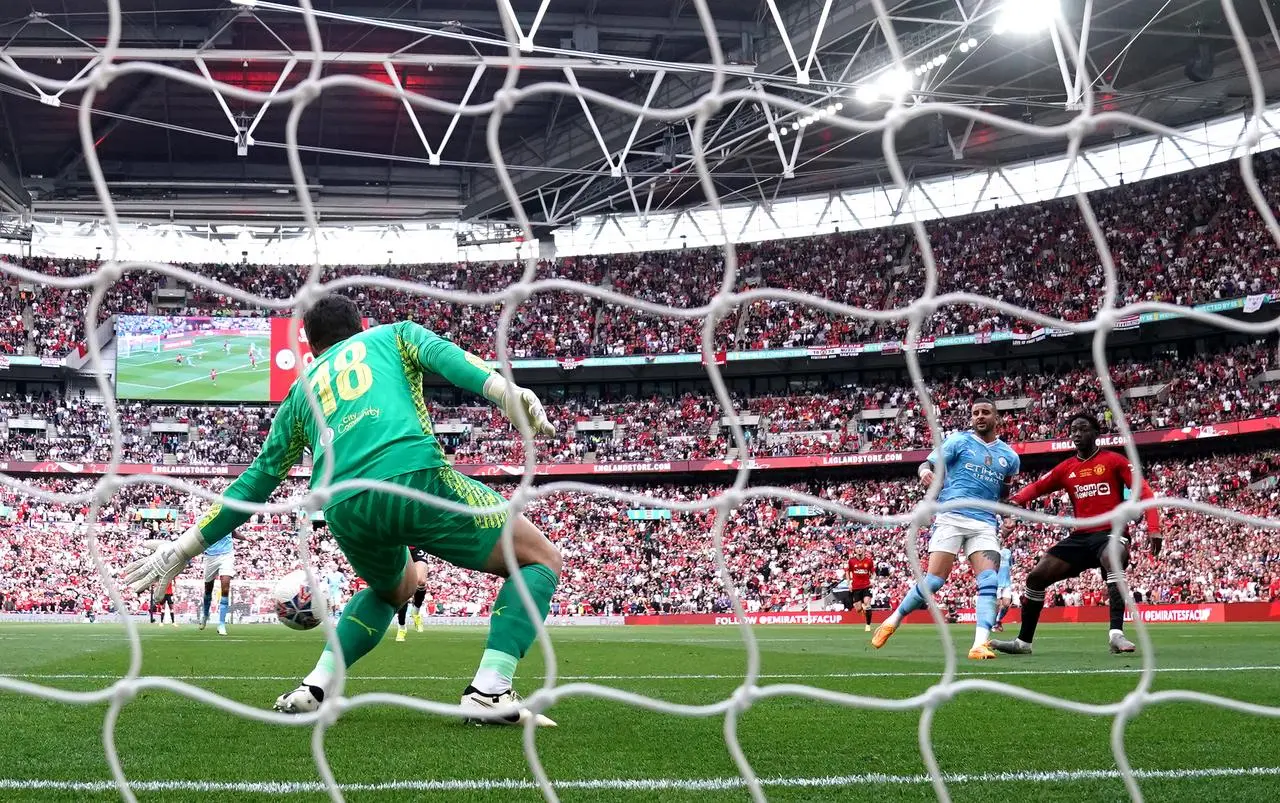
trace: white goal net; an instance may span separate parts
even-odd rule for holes
[[[322,282],[319,258],[296,296],[285,299],[259,297],[173,265],[116,261],[110,253],[96,274],[72,277],[45,276],[5,261],[0,269],[23,281],[91,292],[85,315],[90,362],[112,423],[113,469],[120,463],[122,436],[97,325],[109,288],[127,271],[154,271],[261,308],[287,310],[295,319],[290,335],[297,350],[298,309],[324,291],[367,284],[458,304],[503,304],[496,347],[503,374],[512,382],[508,336],[518,305],[535,294],[574,293],[658,316],[701,322],[702,352],[708,376],[739,448],[746,446],[716,354],[716,325],[734,309],[764,300],[782,301],[864,321],[908,321],[904,357],[936,448],[943,433],[916,350],[929,316],[945,305],[973,305],[1041,326],[1091,335],[1094,365],[1134,474],[1135,493],[1110,516],[1114,536],[1148,506],[1180,507],[1262,528],[1279,523],[1177,498],[1139,501],[1142,465],[1109,371],[1105,347],[1118,320],[1142,312],[1172,313],[1225,329],[1257,334],[1276,331],[1277,321],[1245,322],[1166,303],[1121,304],[1116,264],[1086,194],[1074,196],[1106,278],[1100,310],[1091,321],[1068,321],[974,293],[942,293],[926,228],[906,210],[926,268],[922,294],[891,310],[870,310],[786,289],[767,287],[738,291],[738,265],[730,236],[722,227],[724,274],[720,289],[700,307],[676,308],[565,279],[535,280],[535,261],[530,260],[520,281],[485,294],[460,293],[370,274]],[[747,662],[741,683],[729,697],[707,706],[680,705],[595,683],[558,681],[554,641],[540,625],[539,640],[545,660],[545,684],[527,698],[527,706],[538,712],[569,696],[597,697],[670,715],[723,718],[725,743],[753,799],[766,800],[767,785],[758,778],[738,740],[737,721],[756,701],[789,695],[860,709],[919,712],[918,746],[939,800],[951,799],[934,751],[932,725],[936,710],[954,696],[971,691],[1010,696],[1026,703],[1112,719],[1111,752],[1132,800],[1142,800],[1142,786],[1126,755],[1126,725],[1147,706],[1192,701],[1259,716],[1280,717],[1280,709],[1189,691],[1152,691],[1158,657],[1140,616],[1132,619],[1143,667],[1130,694],[1116,703],[1084,704],[997,681],[958,677],[954,646],[942,613],[931,597],[929,608],[943,644],[944,669],[927,691],[905,700],[852,695],[808,685],[762,682],[760,652],[725,557],[722,534],[731,511],[752,498],[784,499],[862,522],[907,526],[903,547],[920,581],[919,534],[935,514],[957,506],[937,503],[941,476],[912,514],[889,519],[790,489],[749,485],[750,467],[743,460],[730,487],[704,502],[665,500],[568,481],[533,485],[537,448],[524,421],[526,471],[508,503],[512,511],[556,491],[615,495],[635,503],[681,511],[713,509],[718,572],[736,613]],[[505,116],[527,97],[555,94],[654,121],[691,124],[694,164],[709,210],[719,214],[720,202],[703,147],[710,118],[731,103],[765,103],[772,115],[809,115],[814,109],[798,100],[725,86],[728,67],[706,0],[693,0],[709,48],[710,87],[694,102],[673,109],[636,105],[567,81],[520,82],[523,38],[507,2],[499,0],[492,11],[508,35],[504,84],[492,97],[461,106],[356,75],[324,75],[320,58],[310,60],[310,74],[295,87],[274,93],[273,103],[289,105],[287,154],[302,219],[315,231],[318,227],[298,146],[298,123],[324,93],[340,88],[381,94],[426,112],[480,117],[489,159],[529,240],[534,238],[498,143]],[[122,798],[135,799],[116,748],[115,723],[123,707],[143,689],[164,689],[245,718],[286,727],[312,728],[314,761],[331,798],[344,799],[324,752],[324,734],[345,712],[366,705],[392,705],[457,717],[460,707],[385,692],[344,696],[342,676],[317,713],[290,717],[245,705],[178,679],[142,675],[143,652],[136,622],[125,616],[123,626],[132,652],[127,672],[114,683],[94,692],[73,692],[2,676],[0,689],[72,705],[109,703],[102,736],[105,753]],[[1062,142],[1073,159],[1098,125],[1120,125],[1176,138],[1180,134],[1136,115],[1101,110],[1086,91],[1072,120],[1060,126],[1040,127],[961,104],[940,103],[902,91],[894,94],[879,117],[869,121],[838,115],[825,117],[825,124],[882,139],[884,166],[900,192],[909,184],[895,146],[895,136],[908,122],[941,113],[994,128]],[[85,160],[108,226],[118,235],[119,222],[95,147],[91,115],[98,98],[122,75],[144,73],[260,104],[269,96],[160,63],[117,60],[123,22],[118,0],[108,0],[111,28],[95,64],[72,82],[54,81],[5,60],[0,72],[45,90],[82,92],[77,118]],[[1238,141],[1240,178],[1278,246],[1280,228],[1255,179],[1250,156],[1259,142],[1266,98],[1255,56],[1230,0],[1220,5],[1247,73],[1252,113]],[[173,477],[125,475],[109,469],[93,491],[73,498],[91,505],[83,536],[117,611],[129,609],[114,578],[121,567],[105,565],[97,546],[94,514],[119,488],[136,482],[156,483],[215,501],[209,490]],[[325,474],[305,496],[255,508],[271,514],[320,509],[332,485]],[[542,768],[531,719],[522,742],[529,766],[547,800],[557,800],[557,786]],[[1087,77],[1090,69],[1069,26],[1057,18],[1052,33],[1074,71]],[[887,69],[905,76],[909,68],[883,0],[871,0],[896,63]],[[343,485],[407,495],[438,507],[460,508],[400,486],[353,480]],[[31,498],[65,503],[73,500],[4,474],[0,481]],[[1043,523],[1072,524],[1076,521],[968,500],[964,502]],[[310,0],[298,0],[298,11],[317,54],[323,47]],[[306,545],[309,526],[303,525],[298,544],[304,567],[319,586]],[[534,605],[519,572],[513,570],[525,606]],[[325,625],[332,649],[340,650],[331,618]],[[516,567],[509,537],[503,537],[509,566]],[[312,413],[321,418],[319,402],[308,387]],[[1137,609],[1126,584],[1124,594],[1132,612]]]

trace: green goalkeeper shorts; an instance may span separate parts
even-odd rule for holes
[[[415,546],[452,564],[468,569],[482,570],[498,541],[507,518],[505,511],[477,515],[452,511],[383,490],[365,490],[332,506],[325,511],[326,524],[357,575],[376,591],[392,590],[399,584],[408,561],[408,545]],[[505,501],[497,492],[447,466],[411,472],[388,479],[383,482],[424,492],[432,496],[476,508],[491,507]]]

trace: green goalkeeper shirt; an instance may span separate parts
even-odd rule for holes
[[[265,502],[308,447],[313,451],[312,487],[322,477],[326,463],[332,463],[332,483],[356,478],[378,480],[446,464],[445,454],[437,441],[422,390],[423,373],[432,371],[455,385],[480,395],[491,372],[484,361],[415,323],[409,321],[375,327],[333,345],[313,360],[279,406],[269,433],[254,463],[226,489],[224,497],[257,503]],[[217,504],[213,505],[198,522],[204,542],[212,544],[242,524],[252,515]],[[318,421],[306,398],[306,384],[313,390],[324,419]],[[336,492],[326,503],[326,508],[359,492],[360,488]]]

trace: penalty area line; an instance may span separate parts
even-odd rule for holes
[[[161,780],[130,782],[132,790],[151,792],[189,792],[280,795],[325,793],[327,789],[322,783],[313,781],[217,782],[213,781]],[[620,778],[553,781],[552,786],[557,789],[629,791],[720,791],[746,788],[746,781],[738,776],[695,779],[666,778],[634,779]],[[473,792],[538,790],[538,784],[524,779],[461,779],[457,780],[415,780],[372,783],[338,783],[337,788],[344,792]],[[1002,783],[1058,783],[1119,780],[1123,777],[1117,769],[944,774],[943,779],[947,784]],[[762,786],[781,788],[825,788],[864,785],[918,786],[932,783],[928,775],[867,774],[808,777],[768,777],[759,779]],[[1182,780],[1280,776],[1280,767],[1230,767],[1165,770],[1134,770],[1133,777],[1139,780]],[[0,790],[31,791],[44,790],[86,792],[109,792],[118,789],[113,781],[78,781],[27,779],[0,779]]]

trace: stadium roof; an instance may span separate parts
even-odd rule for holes
[[[1077,41],[1084,39],[1093,81],[1085,88],[1048,33],[996,35],[1000,0],[883,0],[910,68],[947,58],[914,78],[913,98],[977,106],[998,115],[1048,125],[1069,120],[1081,91],[1093,90],[1096,105],[1177,126],[1250,106],[1249,82],[1218,0],[1062,0],[1063,14]],[[115,78],[94,102],[93,137],[122,216],[145,219],[289,221],[299,217],[283,147],[289,104],[250,104],[195,86],[140,72]],[[485,118],[406,109],[397,99],[336,88],[314,100],[302,120],[298,136],[311,194],[324,220],[448,219],[509,220],[512,209],[497,183],[485,142]],[[536,225],[560,226],[585,213],[693,207],[705,200],[689,167],[689,127],[646,121],[557,94],[540,94],[520,103],[504,120],[499,141],[524,207]],[[656,108],[689,103],[709,87],[708,42],[690,0],[509,0],[522,31],[535,30],[518,83],[566,81]],[[501,11],[508,0],[315,0],[326,75],[352,73],[452,102],[489,101],[504,79]],[[708,0],[731,72],[725,87],[788,97],[865,119],[884,114],[885,103],[858,100],[857,90],[893,65],[872,0]],[[120,60],[146,59],[262,92],[294,86],[310,67],[305,20],[290,0],[119,0],[125,14]],[[887,182],[880,134],[855,136],[816,120],[796,136],[794,115],[770,118],[758,102],[737,102],[722,108],[707,130],[714,179],[724,200],[756,200]],[[40,102],[40,91],[22,79],[0,74],[0,209],[31,208],[42,214],[96,216],[100,211],[86,171],[76,126],[78,91]],[[33,13],[0,21],[0,57],[52,79],[71,79],[91,62],[106,38],[108,18],[101,0],[28,0]],[[914,120],[896,137],[905,170],[918,177],[1007,163],[1061,150],[1064,146],[948,115]],[[1280,95],[1280,44],[1264,0],[1235,2],[1270,101]],[[807,84],[796,76],[809,57],[816,30],[819,35]],[[1092,143],[1130,133],[1113,126],[1095,133]],[[253,144],[236,145],[250,131]]]

